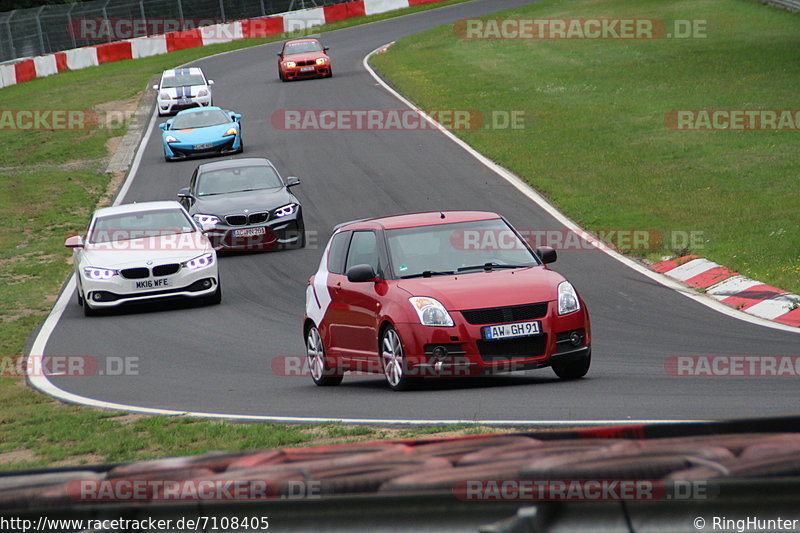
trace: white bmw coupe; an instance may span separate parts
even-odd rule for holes
[[[174,201],[158,201],[123,205],[100,209],[95,212],[84,236],[74,236],[67,239],[64,246],[72,248],[76,276],[78,301],[87,316],[96,314],[98,310],[138,301],[179,297],[204,298],[207,303],[218,304],[221,300],[216,252],[204,233],[204,228],[198,225],[181,205]]]

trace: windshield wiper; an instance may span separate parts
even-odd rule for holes
[[[505,264],[501,264],[492,262],[488,262],[480,265],[467,266],[458,268],[457,271],[460,272],[469,270],[473,270],[482,269],[486,271],[491,271],[495,269],[507,269],[526,268],[535,266],[537,265],[526,264],[528,265]]]
[[[440,275],[451,275],[455,273],[454,271],[435,271],[427,270],[420,273],[401,276],[401,279],[408,279],[412,278],[423,277],[427,278],[428,277]]]

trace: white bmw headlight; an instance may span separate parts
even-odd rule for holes
[[[408,299],[417,313],[421,324],[427,326],[454,326],[454,321],[442,304],[435,299],[428,297],[412,297]]]
[[[160,99],[164,100],[168,100],[172,99],[171,95],[166,91],[161,91],[160,95]]]
[[[194,214],[193,217],[199,224],[204,225],[217,224],[221,221],[219,218],[213,215],[199,214]]]
[[[183,263],[182,266],[191,270],[196,270],[204,268],[211,266],[214,262],[214,253],[207,253],[192,259]]]
[[[107,280],[111,278],[117,274],[116,270],[94,267],[85,267],[83,270],[85,275],[88,279],[97,280]]]
[[[558,314],[562,315],[574,312],[580,310],[580,303],[576,292],[573,286],[567,280],[558,285]]]
[[[178,143],[179,141],[178,139],[171,135],[167,135],[169,136],[166,136],[165,141],[168,143]]]
[[[295,213],[297,208],[297,204],[293,203],[281,207],[275,210],[275,218],[279,218],[291,215]]]

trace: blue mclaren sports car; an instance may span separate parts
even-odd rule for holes
[[[159,125],[162,132],[165,160],[170,161],[178,160],[197,155],[219,155],[243,152],[243,147],[241,127],[241,115],[214,106],[189,109],[180,112],[173,118]]]

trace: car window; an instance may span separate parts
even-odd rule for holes
[[[237,167],[207,171],[199,175],[196,189],[199,196],[245,191],[280,188],[285,186],[277,173],[272,167],[264,165],[246,167]]]
[[[89,242],[93,243],[112,242],[147,237],[153,237],[194,231],[197,229],[194,223],[180,209],[168,209],[103,216],[97,218],[88,236]]]
[[[190,75],[179,75],[163,78],[161,88],[168,88],[181,87],[188,86],[205,85],[206,83],[202,75],[196,74],[192,74]]]
[[[526,245],[502,219],[443,224],[387,230],[387,240],[394,276],[399,277],[416,276],[426,271],[443,272],[456,272],[459,268],[490,263],[502,265],[513,265],[536,266],[539,262]]]
[[[206,127],[226,124],[232,122],[230,116],[218,109],[208,109],[206,110],[194,111],[187,113],[179,114],[173,121],[170,129],[177,130]]]
[[[283,52],[287,55],[303,53],[317,52],[322,51],[322,47],[318,42],[314,41],[307,42],[303,42],[297,43],[287,44]]]
[[[348,245],[352,232],[344,231],[334,235],[331,242],[328,259],[328,271],[337,274],[344,274],[345,270],[345,261]]]
[[[345,267],[345,272],[354,265],[367,264],[371,265],[376,272],[378,271],[378,255],[377,240],[375,232],[371,231],[355,231],[352,237]]]

